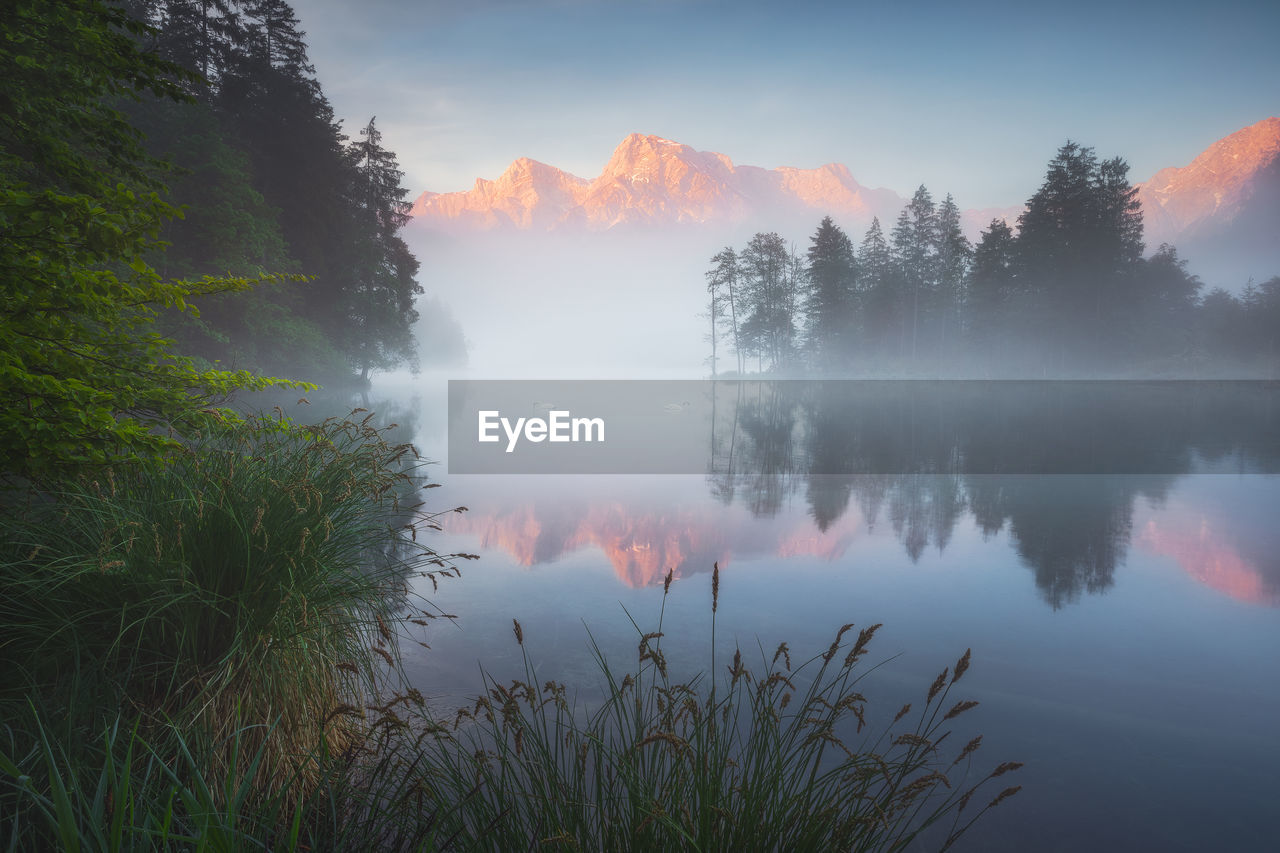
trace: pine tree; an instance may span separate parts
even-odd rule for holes
[[[285,0],[254,0],[246,5],[247,53],[254,61],[303,79],[315,73],[308,59],[304,32],[299,29],[299,22],[293,10]]]
[[[925,186],[921,185],[913,195],[912,199],[900,214],[892,235],[894,258],[905,286],[906,311],[904,319],[910,322],[903,327],[904,348],[908,341],[911,362],[917,361],[922,326],[929,309],[936,280],[937,214],[931,195]]]
[[[885,238],[878,217],[872,220],[859,247],[857,261],[862,309],[860,319],[860,339],[866,342],[862,348],[864,355],[883,354],[889,331],[898,324],[898,279],[891,250]]]
[[[949,193],[938,208],[935,253],[936,295],[938,346],[943,358],[950,358],[954,347],[958,344],[962,329],[962,311],[965,298],[965,277],[973,249],[961,229],[960,210]]]
[[[191,221],[170,229],[175,242],[171,262],[224,267],[211,272],[262,266],[295,270],[313,278],[303,287],[275,287],[209,304],[205,323],[177,330],[191,342],[203,335],[203,354],[295,370],[297,363],[330,377],[354,368],[363,373],[412,356],[416,261],[397,233],[408,211],[394,157],[364,137],[350,146],[315,76],[298,19],[287,0],[126,0],[131,12],[160,28],[147,46],[199,73],[208,65],[212,79],[190,89],[204,106],[194,117],[200,134],[173,119],[172,110],[151,123],[155,138],[181,143],[165,151],[192,174],[210,179],[208,183],[180,178],[173,185],[196,206]],[[217,127],[204,127],[211,115]]]
[[[972,266],[968,274],[967,299],[965,309],[970,347],[982,360],[990,362],[994,353],[1001,350],[1008,330],[1015,325],[1017,294],[1017,283],[1014,274],[1016,239],[1011,227],[1003,219],[993,219],[973,250]]]
[[[397,232],[408,222],[410,204],[405,200],[408,192],[400,183],[402,176],[394,154],[381,147],[381,134],[372,118],[346,150],[352,177],[350,196],[356,226],[354,262],[344,296],[346,311],[345,347],[365,381],[372,369],[388,369],[402,362],[414,363],[415,351],[411,325],[418,320],[413,298],[424,291],[414,279],[420,265]]]
[[[154,41],[145,48],[153,50],[161,57],[194,72],[198,77],[191,78],[189,92],[204,93],[210,83],[216,84],[229,65],[237,43],[244,40],[236,0],[130,0],[124,4],[132,17],[155,27]]]
[[[1163,243],[1151,258],[1139,262],[1140,270],[1129,301],[1120,307],[1135,320],[1127,337],[1140,358],[1186,357],[1194,347],[1194,313],[1201,281],[1187,270],[1187,262],[1179,257],[1175,248]]]
[[[1141,213],[1135,190],[1127,181],[1127,165],[1119,157],[1099,163],[1093,149],[1068,141],[1050,163],[1044,182],[1019,219],[1018,274],[1027,284],[1030,292],[1039,296],[1039,315],[1030,334],[1055,343],[1059,362],[1071,347],[1096,358],[1124,336],[1125,304],[1130,302],[1143,249]]]
[[[804,311],[806,323],[805,347],[811,365],[821,373],[831,373],[848,368],[851,362],[856,311],[856,273],[854,248],[847,234],[827,216],[821,222],[812,238],[807,257]]]

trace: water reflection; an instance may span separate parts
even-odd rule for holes
[[[959,529],[969,527],[1010,552],[1027,569],[1043,602],[1055,610],[1112,588],[1133,547],[1171,560],[1198,582],[1241,601],[1280,606],[1280,527],[1274,524],[1274,493],[1242,499],[1238,477],[1195,476],[1204,472],[1273,473],[1280,470],[1280,386],[1276,383],[1123,383],[719,382],[715,389],[705,477],[456,477],[441,494],[472,511],[449,517],[449,533],[477,537],[479,548],[506,551],[519,566],[538,566],[590,548],[603,553],[619,580],[633,588],[653,586],[672,568],[679,578],[744,559],[809,557],[827,561],[855,559],[860,544],[889,535],[913,565],[928,552],[944,555]],[[375,426],[400,425],[390,433],[397,441],[415,439],[428,456],[443,456],[440,402],[415,395],[321,401],[297,417],[358,405],[376,410]]]
[[[1239,513],[1238,501],[1210,502],[1134,517],[1142,507],[1163,508],[1186,477],[1204,471],[1274,472],[1280,469],[1278,388],[1269,383],[741,383],[718,383],[702,495],[667,484],[648,496],[628,492],[625,477],[536,478],[536,487],[516,476],[500,484],[483,477],[484,508],[450,525],[454,532],[476,534],[484,548],[501,548],[527,567],[582,549],[599,548],[623,582],[635,588],[658,583],[669,568],[679,576],[748,557],[805,555],[838,560],[861,538],[889,531],[913,564],[928,551],[945,552],[961,524],[970,524],[988,538],[1003,537],[1031,576],[1042,600],[1054,610],[1112,588],[1132,546],[1173,559],[1197,580],[1240,599],[1275,605],[1280,584],[1276,543],[1247,545],[1266,538],[1273,525],[1225,514],[1224,505]]]
[[[713,427],[708,479],[712,493],[723,502],[742,501],[756,516],[774,515],[793,491],[803,487],[810,517],[823,532],[856,504],[869,527],[884,515],[913,563],[929,546],[944,551],[959,521],[968,513],[987,536],[1007,529],[1019,558],[1032,572],[1044,600],[1056,610],[1082,595],[1108,590],[1133,538],[1133,510],[1139,496],[1160,504],[1178,479],[1194,471],[1226,467],[1250,473],[1275,472],[1280,465],[1278,389],[1271,383],[1052,382],[1048,383],[833,383],[730,383],[734,396]],[[1053,477],[990,473],[1002,471],[1053,472]],[[1260,579],[1254,600],[1265,600],[1268,594]],[[830,474],[839,471],[880,472],[859,476]]]
[[[757,478],[854,474],[1182,474],[1214,468],[1253,473],[1280,472],[1280,382],[966,382],[884,381],[834,382],[707,382],[712,416],[708,472],[716,481],[718,493],[735,492],[735,482]]]
[[[969,523],[988,539],[1003,538],[1030,574],[1043,601],[1054,609],[1110,589],[1132,546],[1173,560],[1196,580],[1241,600],[1273,605],[1280,603],[1280,539],[1265,518],[1221,517],[1227,510],[1238,511],[1239,498],[1225,501],[1200,487],[1237,478],[1195,477],[1174,506],[1164,504],[1178,477],[1061,475],[1051,477],[974,475],[965,477],[911,474],[808,479],[803,500],[786,500],[772,514],[759,516],[751,499],[724,505],[668,477],[664,490],[597,490],[580,478],[557,483],[540,477],[537,489],[518,481],[498,484],[481,477],[489,500],[449,523],[450,532],[477,536],[480,548],[505,551],[521,566],[544,564],[585,549],[599,549],[622,582],[634,588],[659,584],[669,568],[679,577],[710,570],[712,564],[773,557],[814,557],[828,562],[852,558],[859,542],[889,533],[914,564],[928,549],[943,554],[959,527]],[[815,493],[842,504],[842,510],[820,524],[813,515]]]

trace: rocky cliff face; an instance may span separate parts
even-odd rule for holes
[[[1272,117],[1238,131],[1216,142],[1198,156],[1188,166],[1163,168],[1149,180],[1137,185],[1143,208],[1147,242],[1151,247],[1163,242],[1178,243],[1188,238],[1196,238],[1234,221],[1259,192],[1273,192],[1275,188],[1266,186],[1264,180],[1269,168],[1280,155],[1280,118]]]

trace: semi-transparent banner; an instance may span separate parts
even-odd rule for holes
[[[1280,381],[1172,381],[592,380],[450,380],[448,466],[451,473],[862,475],[875,474],[1174,474],[1197,472],[1280,472]]]

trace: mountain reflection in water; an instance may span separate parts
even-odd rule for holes
[[[580,549],[599,548],[621,581],[635,588],[658,583],[670,568],[680,577],[740,558],[809,556],[835,561],[868,534],[888,528],[914,564],[929,548],[944,553],[958,525],[969,522],[987,538],[1005,535],[1047,604],[1057,609],[1087,594],[1104,593],[1133,546],[1173,559],[1199,581],[1241,600],[1273,605],[1280,599],[1280,537],[1270,524],[1232,517],[1219,504],[1194,502],[1195,488],[1174,506],[1166,505],[1186,477],[1207,472],[1272,473],[1280,469],[1280,390],[1273,382],[1139,383],[722,382],[698,384],[713,389],[715,414],[707,440],[707,472],[697,492],[675,476],[650,494],[628,488],[629,477],[530,478],[537,482],[478,478],[472,513],[451,521],[451,532],[477,535],[483,547],[503,549],[524,567],[548,562]]]
[[[1023,791],[1004,815],[976,827],[969,849],[1008,853],[1026,850],[1258,850],[1274,848],[1274,778],[1280,755],[1274,731],[1280,692],[1268,668],[1280,641],[1280,476],[1280,419],[1275,386],[1264,383],[1031,383],[1020,390],[1005,384],[867,383],[844,399],[816,383],[715,383],[713,431],[708,399],[681,391],[665,400],[690,400],[689,418],[707,427],[688,473],[660,475],[463,475],[435,465],[425,473],[446,487],[426,493],[431,509],[468,505],[470,512],[441,515],[440,548],[480,553],[460,579],[418,590],[458,620],[435,620],[404,647],[409,680],[444,710],[470,705],[481,685],[476,662],[501,680],[523,674],[527,653],[544,676],[573,684],[587,703],[600,685],[587,636],[613,662],[635,661],[635,623],[648,630],[661,612],[673,656],[684,650],[690,671],[705,670],[712,564],[724,570],[717,627],[725,647],[823,649],[841,623],[886,624],[874,653],[889,664],[866,675],[881,723],[929,687],[939,664],[972,647],[974,667],[965,684],[981,713],[959,739],[982,733],[987,754],[1026,762]],[[433,460],[445,458],[444,387],[434,396],[422,380],[367,403]],[[670,568],[680,577],[665,600],[660,580]],[[511,619],[522,624],[527,645],[514,644]]]

